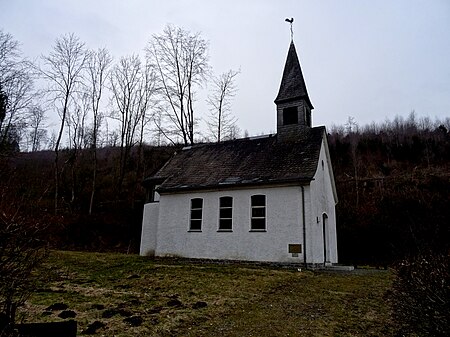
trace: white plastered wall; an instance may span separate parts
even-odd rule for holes
[[[157,230],[159,218],[159,202],[152,202],[144,205],[143,217],[142,226],[141,236],[140,255],[147,256],[151,256],[155,255],[157,234]]]
[[[327,250],[327,262],[336,263],[338,259],[337,252],[336,216],[335,209],[336,201],[333,189],[333,181],[332,177],[330,159],[327,153],[327,146],[325,138],[322,143],[317,170],[313,180],[310,185],[311,193],[310,207],[311,211],[310,224],[309,230],[307,235],[309,244],[307,248],[308,259],[315,263],[324,263],[324,242],[323,213],[328,216],[325,232],[325,239]]]
[[[197,258],[228,259],[259,261],[288,262],[303,263],[303,254],[294,257],[288,251],[288,244],[303,244],[301,186],[291,186],[288,187],[252,188],[241,190],[230,190],[161,195],[159,206],[159,216],[156,239],[156,255],[161,256],[169,255]],[[266,195],[266,232],[250,232],[251,195],[262,194]],[[233,232],[218,232],[219,212],[219,199],[223,196],[233,196]],[[203,219],[201,232],[189,232],[190,199],[203,197]],[[152,242],[147,235],[143,236],[141,247],[141,254],[147,250],[147,246]]]

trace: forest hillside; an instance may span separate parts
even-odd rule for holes
[[[351,122],[341,127],[332,127],[328,136],[339,201],[337,207],[339,260],[343,263],[385,266],[403,257],[429,250],[444,251],[449,250],[450,234],[448,223],[450,216],[450,143],[449,123],[424,119],[417,120],[413,114],[407,119],[397,117],[393,121],[361,127]],[[50,243],[54,248],[93,251],[138,252],[145,191],[141,184],[142,180],[156,170],[180,147],[176,146],[143,146],[130,148],[130,158],[122,170],[120,149],[113,147],[97,149],[97,160],[93,161],[93,152],[88,149],[75,152],[69,149],[59,151],[60,173],[57,209],[55,209],[54,170],[55,152],[47,151],[3,154],[0,159],[0,210],[3,216],[19,216],[23,222],[36,222],[45,226]],[[97,162],[95,186],[93,183],[93,162]]]
[[[399,117],[381,124],[374,124],[360,128],[349,123],[344,128],[333,128],[328,136],[339,200],[337,207],[338,247],[340,261],[355,264],[364,264],[387,265],[400,259],[430,252],[447,252],[449,248],[450,230],[448,225],[450,216],[450,144],[449,123],[433,122],[427,118],[418,119],[412,114],[406,119]]]

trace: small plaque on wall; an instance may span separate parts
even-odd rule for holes
[[[302,245],[300,244],[289,244],[288,247],[288,252],[294,254],[301,254],[302,252]]]

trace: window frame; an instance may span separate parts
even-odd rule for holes
[[[265,194],[255,194],[250,197],[250,232],[266,232],[267,230],[267,198]],[[256,201],[256,197],[264,197],[264,205],[254,205],[255,201]],[[264,220],[264,224],[263,228],[255,228],[255,222],[260,221],[260,220]],[[260,210],[263,209],[264,211],[264,216],[254,216],[254,210]]]
[[[311,127],[311,113],[310,109],[306,106],[304,106],[305,125]]]
[[[202,230],[203,216],[203,207],[204,203],[203,202],[203,198],[191,198],[190,201],[190,207],[189,228],[188,232],[201,232]],[[196,202],[200,199],[201,203],[200,207],[194,207],[194,202]],[[200,217],[193,217],[193,211],[196,212],[200,211]],[[193,221],[195,222],[199,222],[199,228],[193,228]]]
[[[233,197],[229,196],[221,196],[223,197],[219,197],[219,210],[218,231],[220,232],[232,232],[233,230]],[[230,228],[223,228],[222,221],[223,220],[229,220],[230,222]],[[230,210],[231,214],[229,215],[232,217],[223,217],[222,214],[222,210]],[[226,201],[224,200],[231,200],[231,202],[230,206],[224,206],[222,205],[222,201]]]

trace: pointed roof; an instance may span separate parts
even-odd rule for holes
[[[287,57],[279,91],[279,92],[275,100],[276,104],[299,99],[305,99],[312,110],[313,107],[308,95],[305,82],[303,76],[298,58],[295,47],[292,41],[291,42]]]

